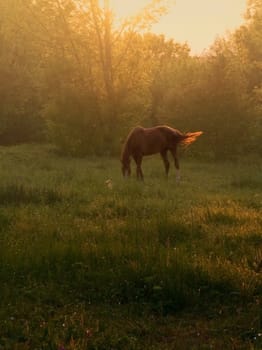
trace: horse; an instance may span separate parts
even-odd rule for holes
[[[176,180],[180,181],[179,168],[179,163],[177,155],[177,146],[182,145],[187,146],[194,142],[203,132],[202,131],[183,133],[178,130],[165,125],[161,125],[150,128],[144,128],[140,126],[135,127],[128,135],[123,147],[121,157],[122,169],[122,173],[124,177],[131,175],[131,166],[130,168],[131,157],[133,158],[136,164],[136,171],[137,179],[141,179],[143,181],[144,177],[141,166],[143,156],[152,155],[158,153],[160,153],[164,163],[166,176],[168,176],[170,165],[166,152],[170,151],[174,159],[175,166],[177,170]]]

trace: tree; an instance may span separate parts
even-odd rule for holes
[[[14,8],[2,0],[0,4],[0,68],[1,85],[0,90],[0,144],[8,144],[42,139],[44,124],[39,112],[40,93],[38,81],[34,78],[42,73],[40,73],[41,68],[37,60],[37,56],[40,52],[33,46],[28,32],[23,30],[23,25],[20,25],[17,19],[23,15],[19,6],[15,6]],[[19,5],[15,1],[13,5]]]
[[[109,1],[104,1],[103,8],[97,0],[91,0],[83,2],[78,2],[76,6],[67,7],[57,0],[58,17],[60,18],[65,31],[70,42],[63,49],[64,56],[68,46],[74,54],[75,62],[81,72],[78,84],[74,89],[81,92],[74,101],[85,98],[89,105],[93,101],[90,115],[85,114],[79,119],[86,125],[95,125],[99,135],[100,149],[106,148],[103,144],[109,144],[113,152],[119,151],[119,139],[123,129],[123,123],[126,112],[123,106],[128,104],[129,96],[138,86],[137,74],[130,74],[133,70],[132,65],[126,64],[134,59],[134,54],[131,50],[138,42],[137,30],[146,28],[159,16],[165,11],[165,7],[159,6],[164,2],[154,0],[135,18],[125,20],[119,28],[114,27],[114,17],[110,7]],[[64,120],[55,116],[49,111],[54,110],[56,114],[59,109],[56,97],[53,101],[54,108],[47,108],[49,115],[53,115],[51,126],[65,132],[65,125],[71,118]],[[140,75],[138,66],[143,66],[145,57],[137,55],[136,59],[137,63],[135,67]],[[65,139],[71,136],[72,123],[69,124],[68,134]],[[83,142],[78,142],[79,148],[84,149]],[[92,121],[94,110],[96,115],[96,121]],[[75,92],[71,91],[67,96],[73,96]],[[76,120],[76,116],[72,112],[72,119]],[[64,85],[68,86],[72,83],[67,81]],[[58,123],[58,119],[63,123],[63,127]],[[84,110],[89,110],[88,105]],[[114,125],[114,133],[111,132]],[[55,132],[56,138],[59,133]],[[53,55],[58,58],[57,54]]]

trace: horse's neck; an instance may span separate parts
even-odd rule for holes
[[[126,163],[127,162],[128,162],[130,157],[130,153],[129,148],[127,143],[126,143],[123,150],[122,155],[122,162]]]

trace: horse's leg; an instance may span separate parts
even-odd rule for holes
[[[167,150],[165,150],[160,153],[163,160],[165,166],[166,176],[168,176],[168,172],[169,172],[170,165],[167,155]]]
[[[127,174],[129,178],[131,174],[131,171],[130,162],[127,169]]]
[[[142,170],[141,166],[142,162],[142,156],[139,154],[135,155],[134,154],[134,159],[136,163],[137,167],[136,172],[137,175],[137,179],[141,179],[143,181],[144,179]]]
[[[140,178],[143,182],[144,180],[144,178],[141,165],[142,163],[142,157],[143,156],[139,157],[137,164],[137,176],[138,180]]]
[[[177,156],[177,152],[176,148],[171,151],[174,159],[175,166],[177,170],[176,181],[179,182],[180,180],[180,170],[179,161]]]

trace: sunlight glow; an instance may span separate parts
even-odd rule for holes
[[[163,34],[168,38],[172,38],[176,41],[182,43],[187,42],[189,45],[193,54],[200,54],[212,44],[216,38],[225,36],[228,31],[233,31],[243,23],[243,16],[246,6],[246,0],[176,0],[176,3],[170,9],[168,14],[160,19],[159,23],[153,25],[152,30],[154,33]],[[132,16],[139,12],[145,5],[149,3],[149,0],[111,0],[110,3],[113,10],[118,17]]]

